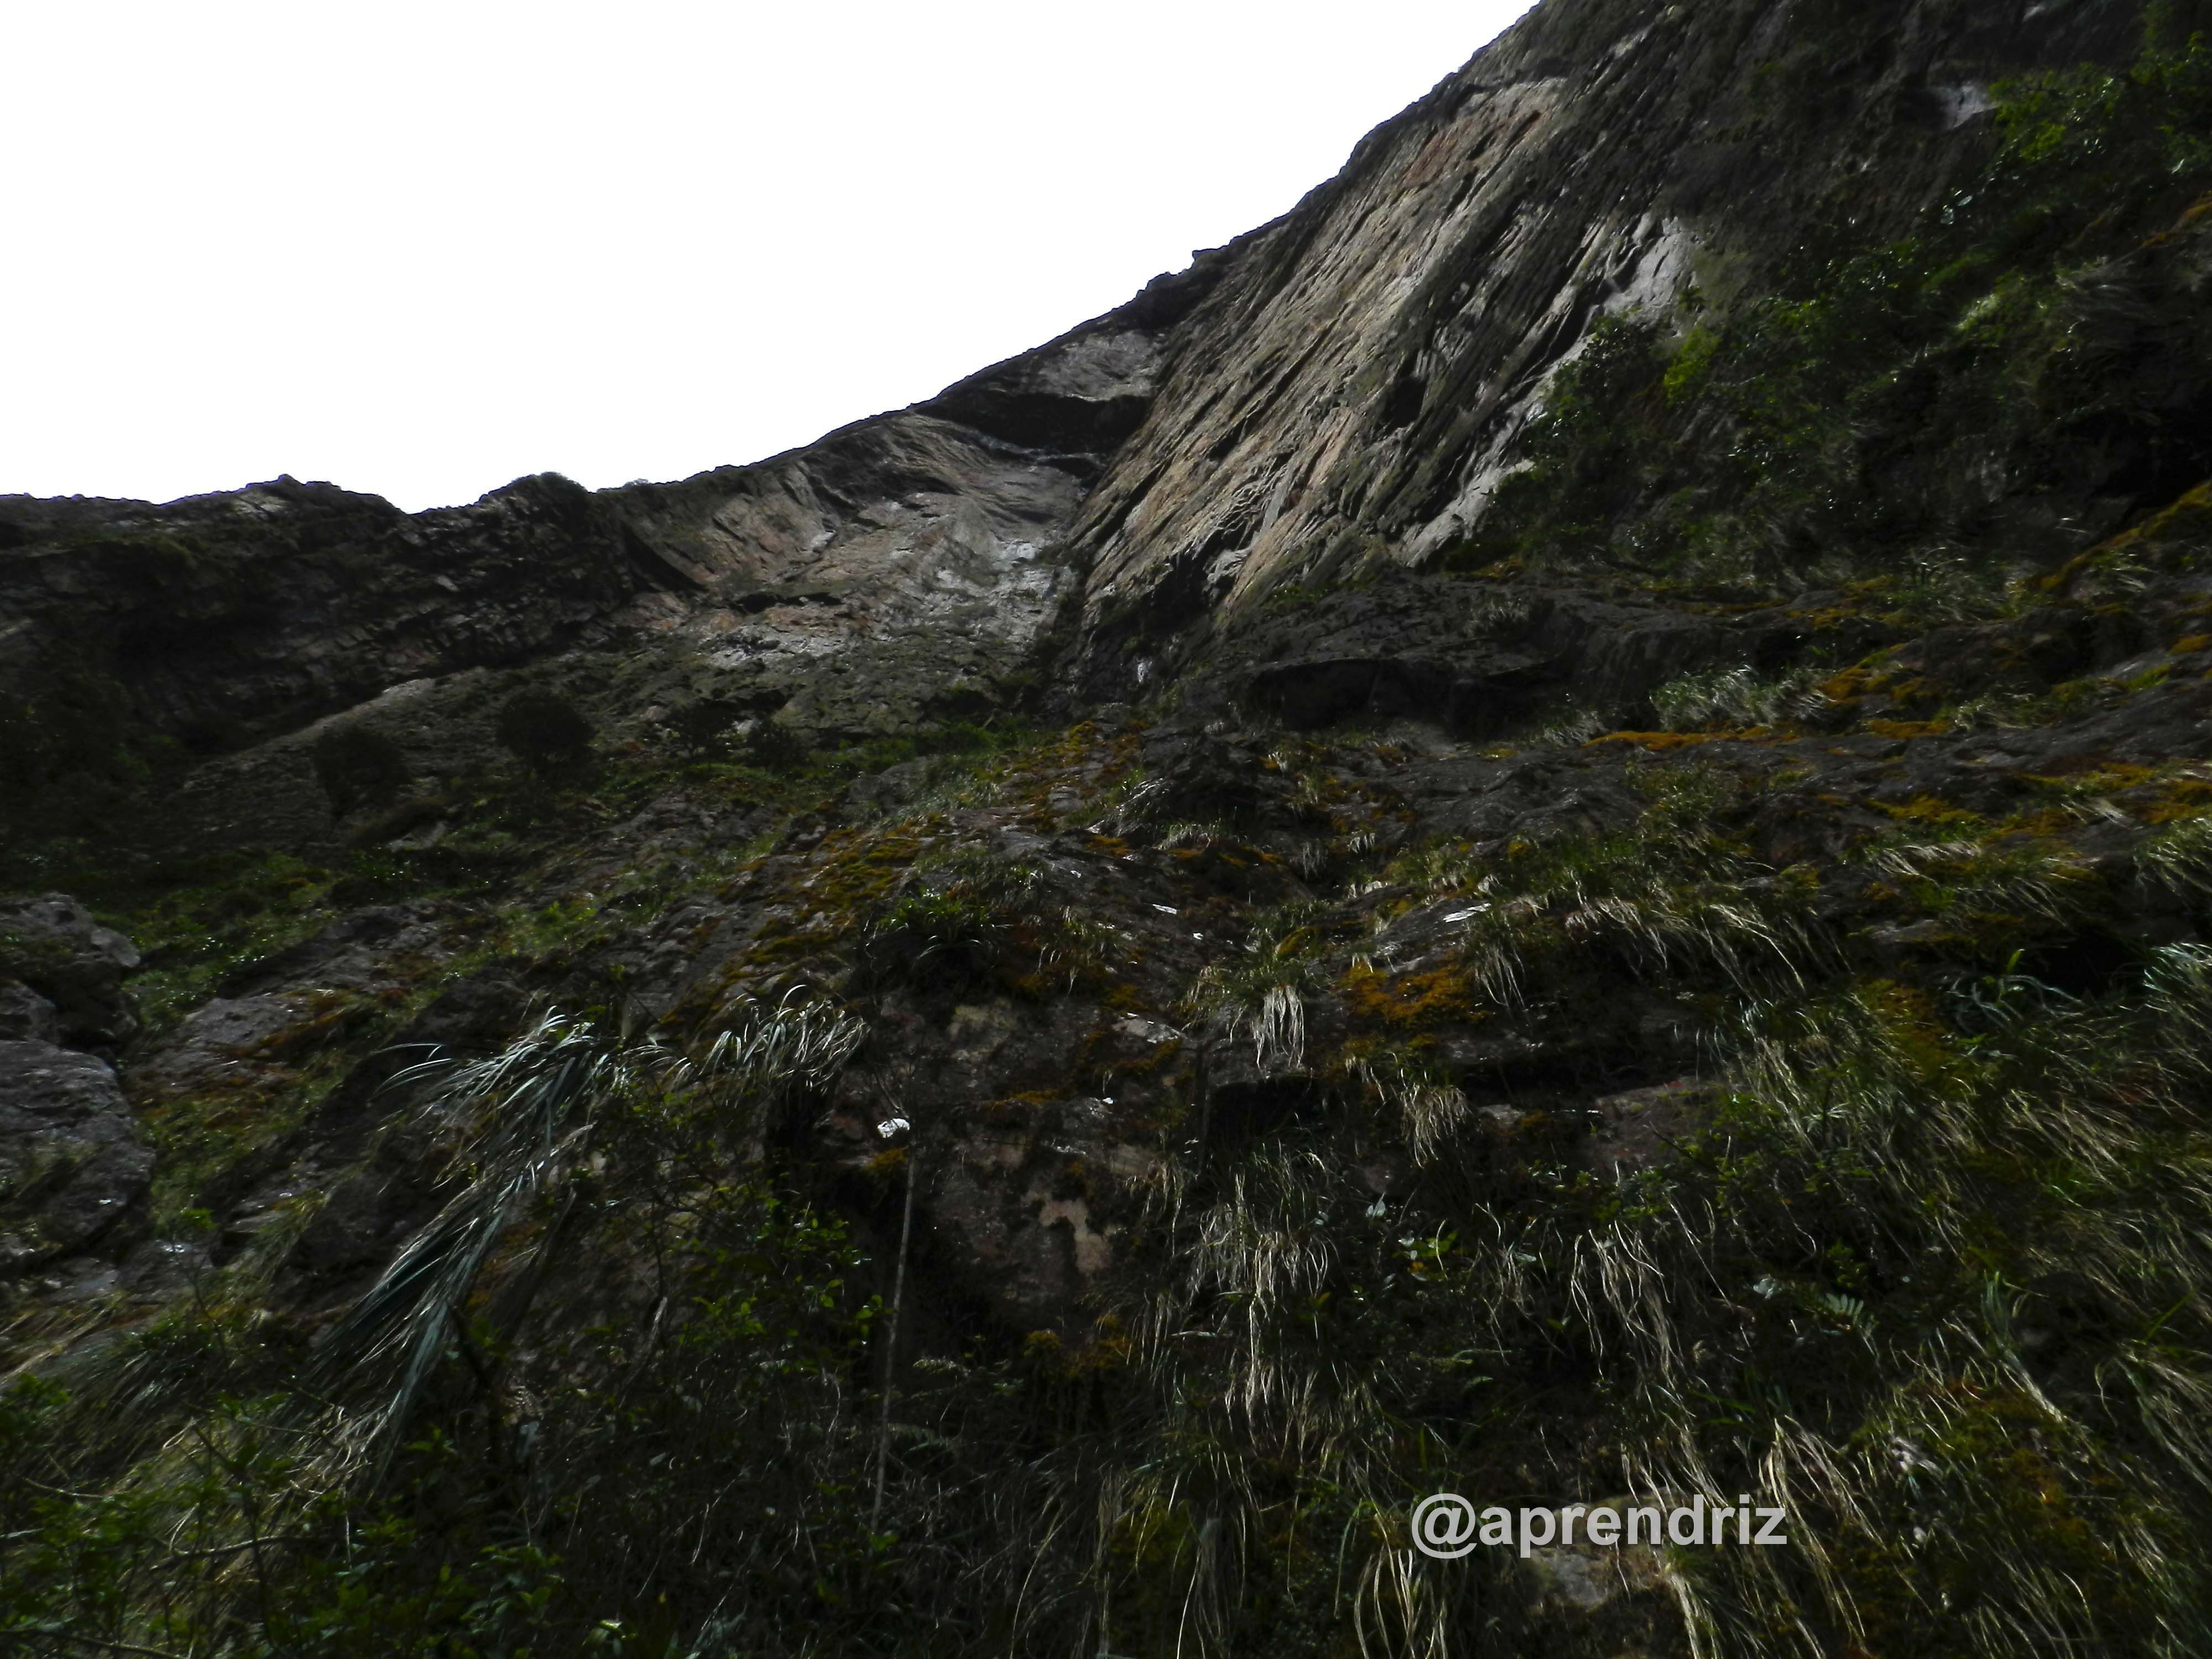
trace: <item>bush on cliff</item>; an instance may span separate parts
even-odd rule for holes
[[[756,722],[745,738],[744,751],[747,763],[769,771],[793,772],[806,761],[810,749],[805,738],[794,728],[765,716]]]
[[[734,727],[744,716],[738,707],[709,698],[682,706],[668,715],[665,724],[677,745],[687,756],[696,760],[718,758],[726,755]]]
[[[84,835],[100,832],[121,812],[131,792],[150,776],[161,750],[136,722],[129,694],[100,650],[81,639],[65,639],[48,645],[20,690],[0,695],[0,823],[42,835]]]
[[[503,706],[496,728],[497,740],[532,774],[543,777],[580,764],[588,756],[594,732],[588,720],[568,699],[550,691],[534,690],[520,692]]]
[[[388,804],[409,781],[410,775],[402,750],[391,738],[361,724],[332,726],[318,739],[312,753],[316,778],[330,800],[333,818],[342,818],[360,806]]]
[[[1475,569],[1516,557],[1543,568],[1617,568],[1663,581],[1765,592],[1889,576],[1912,590],[1894,609],[1907,625],[1990,614],[2001,607],[2003,573],[2023,552],[2013,521],[1992,512],[1997,480],[2155,507],[2203,478],[2207,469],[2203,326],[2191,260],[2212,164],[2212,43],[2171,9],[2157,9],[2148,51],[2125,73],[2087,65],[1998,87],[1995,154],[1980,175],[1932,204],[1908,237],[1869,245],[1840,234],[1809,237],[1778,270],[1769,291],[1711,304],[1692,288],[1678,318],[1638,309],[1600,319],[1546,388],[1489,515],[1445,556],[1445,563]]]

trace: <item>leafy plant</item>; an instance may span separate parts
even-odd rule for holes
[[[1713,727],[1729,729],[1775,723],[1808,714],[1820,707],[1824,701],[1812,687],[1819,673],[1808,666],[1773,677],[1763,676],[1747,665],[1681,676],[1662,685],[1650,695],[1662,730],[1692,731]]]
[[[696,1063],[652,1041],[629,1044],[586,1022],[553,1011],[496,1056],[466,1062],[434,1056],[399,1073],[387,1086],[422,1091],[440,1127],[454,1140],[449,1173],[460,1179],[455,1192],[325,1338],[307,1383],[315,1397],[363,1401],[340,1409],[330,1437],[340,1466],[363,1468],[373,1483],[383,1474],[487,1257],[533,1198],[567,1179],[590,1150],[609,1110],[693,1111],[698,1095],[761,1100],[827,1079],[848,1059],[861,1034],[857,1023],[794,998],[719,1037]]]
[[[1324,937],[1318,926],[1324,907],[1310,901],[1294,901],[1262,914],[1254,921],[1238,959],[1204,969],[1185,1000],[1199,1015],[1222,1018],[1253,1046],[1255,1066],[1264,1075],[1301,1069],[1305,1062],[1305,995],[1319,981],[1314,957]]]
[[[527,690],[517,693],[502,706],[495,732],[499,742],[534,775],[545,777],[580,764],[588,757],[593,733],[590,721],[571,701],[556,693],[541,690]]]
[[[331,726],[317,739],[311,754],[315,775],[330,802],[333,818],[342,818],[362,805],[389,804],[409,782],[410,775],[403,750],[389,736],[362,723],[351,722]]]
[[[757,720],[744,738],[744,749],[748,763],[772,772],[793,772],[805,763],[811,751],[804,734],[789,724],[765,715]]]

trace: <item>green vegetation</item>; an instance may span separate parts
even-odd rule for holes
[[[2212,1029],[2212,959],[2172,946],[2094,986],[2037,978],[2032,953],[2094,918],[2100,881],[2142,878],[2192,908],[2212,895],[2200,817],[2167,819],[2121,873],[2088,871],[2052,836],[1934,800],[1912,801],[1820,874],[1763,865],[1743,833],[1773,787],[1664,747],[1622,764],[1643,811],[1626,826],[1358,853],[1346,750],[1285,741],[1262,768],[1291,822],[1328,821],[1348,896],[1249,908],[1241,950],[1197,978],[1191,1012],[1234,1023],[1265,1078],[1302,1082],[1311,1105],[1201,1149],[1172,1112],[1119,1211],[1121,1265],[1073,1323],[1028,1336],[932,1337],[880,1416],[884,1335],[873,1299],[909,1159],[927,1192],[952,1167],[928,1134],[857,1171],[814,1169],[786,1150],[864,1034],[824,1002],[722,1006],[727,1036],[684,1053],[590,1020],[550,1017],[501,1054],[415,1075],[421,1103],[393,1132],[428,1137],[446,1177],[427,1226],[314,1346],[258,1314],[280,1237],[204,1277],[189,1303],[0,1406],[9,1492],[1,1631],[37,1643],[70,1633],[170,1654],[1172,1651],[1329,1656],[1540,1639],[1510,1561],[1418,1559],[1402,1533],[1408,1495],[1445,1488],[1539,1503],[1559,1492],[1736,1494],[1787,1507],[1797,1549],[1680,1556],[1614,1613],[1655,1632],[1684,1610],[1715,1654],[2014,1655],[2033,1640],[2176,1656],[2203,1643],[2204,1352],[2212,1331],[2203,1036]],[[1128,945],[1049,899],[1036,866],[981,853],[932,811],[826,834],[789,880],[822,908],[786,925],[885,991],[981,978],[1011,992],[1106,1000]],[[1659,984],[1700,1046],[1701,1103],[1664,1158],[1593,1163],[1549,1112],[1478,1110],[1441,1037],[1562,1017],[1603,1036],[1612,1006]],[[1085,727],[977,764],[963,787],[997,811],[1042,811],[1066,788],[1100,822],[1145,791],[1119,740]],[[643,868],[595,896],[509,917],[501,948],[556,961],[686,879]],[[1848,927],[1942,917],[1949,941],[1924,964],[1855,969]],[[2033,814],[2172,788],[2140,767],[2057,781]],[[313,917],[329,877],[277,865],[251,876],[270,919]],[[1152,855],[1180,869],[1219,838],[1182,833]],[[1071,1165],[1054,1179],[1102,1204],[1093,1176]]]
[[[1516,559],[1535,568],[1600,568],[1692,592],[1784,592],[1875,576],[1886,584],[1886,611],[1911,626],[2002,611],[2018,555],[1984,522],[1990,502],[1978,478],[2036,478],[2080,489],[2118,434],[2160,432],[2155,389],[2112,371],[2122,360],[2189,335],[2195,319],[2160,250],[2189,223],[2212,173],[2212,43],[2153,32],[2157,40],[2130,73],[2057,72],[2000,89],[1998,149],[1979,178],[1952,193],[1910,239],[1869,249],[1842,238],[1811,238],[1767,292],[1701,312],[1679,337],[1657,317],[1638,313],[1602,319],[1576,360],[1553,378],[1492,515],[1450,561],[1465,568]],[[2198,481],[2205,457],[2179,434],[2126,439],[2140,456],[2126,486],[2158,499]]]
[[[1305,1059],[1305,994],[1318,982],[1315,958],[1323,936],[1321,930],[1325,907],[1311,901],[1291,901],[1254,917],[1239,958],[1205,968],[1185,1000],[1194,1015],[1224,1019],[1234,1034],[1252,1042],[1255,1066],[1262,1073],[1303,1068]]]
[[[1737,666],[1680,677],[1658,688],[1650,697],[1662,729],[1672,732],[1741,728],[1776,725],[1819,711],[1823,701],[1812,688],[1817,672],[1807,666],[1766,677],[1747,666]]]
[[[316,740],[312,757],[317,780],[330,799],[333,818],[342,817],[362,805],[389,804],[410,779],[404,752],[389,736],[356,722],[332,726]]]
[[[787,724],[765,716],[757,721],[745,738],[744,752],[750,764],[771,772],[792,773],[804,764],[810,751],[805,738]]]
[[[593,732],[590,722],[571,701],[557,694],[539,689],[519,692],[503,705],[496,726],[497,740],[536,776],[547,776],[578,767],[589,755]]]
[[[0,775],[8,783],[0,792],[0,829],[11,839],[36,836],[96,836],[109,833],[153,781],[175,770],[178,746],[146,731],[105,649],[91,642],[65,635],[49,643],[33,671],[16,682],[28,690],[0,696]]]
[[[691,1063],[653,1044],[628,1045],[555,1015],[495,1058],[409,1074],[461,1179],[437,1222],[308,1357],[274,1342],[252,1311],[252,1265],[210,1276],[187,1306],[76,1370],[70,1385],[19,1380],[0,1394],[0,1636],[39,1652],[57,1640],[156,1652],[361,1655],[663,1650],[672,1606],[693,1612],[702,1583],[724,1587],[732,1559],[749,1560],[749,1599],[723,1607],[732,1627],[765,1622],[798,1633],[830,1602],[868,1586],[872,1547],[849,1497],[866,1466],[868,1438],[839,1407],[873,1310],[848,1287],[857,1259],[841,1227],[790,1199],[744,1152],[749,1138],[844,1063],[859,1033],[851,1022],[793,1003],[756,1013]],[[504,1359],[487,1318],[523,1312],[553,1249],[574,1264],[614,1248],[642,1249],[659,1274],[650,1323],[574,1329],[562,1362],[571,1384],[546,1401],[496,1394],[488,1368]],[[482,1419],[467,1448],[440,1425],[457,1407]],[[448,1364],[483,1384],[472,1403],[451,1395]],[[550,1490],[527,1478],[539,1466],[565,1472]]]

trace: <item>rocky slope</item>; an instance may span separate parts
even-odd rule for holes
[[[593,495],[550,476],[433,514],[291,480],[173,505],[0,499],[8,900],[0,930],[0,1629],[35,1652],[700,1652],[2186,1654],[2206,1644],[2207,1072],[2212,921],[2212,55],[2176,7],[1547,3],[1362,148],[1299,208],[1035,353],[770,462]],[[1433,1560],[1411,1547],[1409,1508],[1439,1488],[1510,1505],[1756,1497],[1790,1516],[1788,1550],[1569,1547]],[[556,692],[592,732],[589,755],[532,747],[503,716],[520,692]]]

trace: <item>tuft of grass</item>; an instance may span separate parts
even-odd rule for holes
[[[1771,726],[1804,717],[1826,705],[1815,685],[1820,672],[1808,665],[1775,676],[1763,676],[1747,665],[1680,676],[1650,694],[1662,730],[1680,732]]]
[[[1253,1043],[1255,1066],[1265,1076],[1302,1070],[1305,1063],[1306,997],[1321,982],[1316,958],[1326,939],[1319,925],[1328,908],[1317,901],[1300,900],[1277,906],[1255,917],[1238,958],[1206,966],[1185,997],[1185,1005],[1195,1017],[1219,1018]]]
[[[496,1245],[537,1195],[565,1181],[592,1156],[603,1117],[623,1109],[698,1115],[702,1096],[727,1110],[740,1105],[755,1111],[794,1087],[822,1085],[848,1062],[864,1034],[858,1020],[793,996],[720,1034],[696,1062],[651,1037],[634,1043],[555,1010],[495,1056],[465,1062],[434,1054],[397,1073],[388,1088],[419,1092],[422,1117],[452,1147],[447,1171],[456,1189],[321,1342],[305,1383],[311,1398],[338,1402],[325,1433],[333,1471],[363,1473],[373,1486],[387,1472],[417,1401],[446,1351],[475,1280]]]

